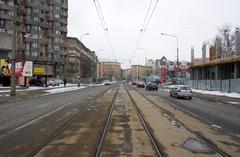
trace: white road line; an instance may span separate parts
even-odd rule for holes
[[[66,106],[69,104],[67,104],[65,105],[60,107],[50,112],[39,117],[35,119],[20,126],[14,129],[14,131],[18,131],[25,127],[26,127],[37,121],[42,119],[58,111],[62,109]]]

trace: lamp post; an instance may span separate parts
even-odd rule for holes
[[[142,48],[138,48],[136,49],[144,51],[145,55],[145,67],[147,64],[147,50]]]
[[[178,39],[179,38],[175,35],[171,34],[161,33],[161,35],[169,36],[175,38],[177,43],[177,70],[176,75],[177,85],[178,83],[178,74],[179,64],[178,66],[179,62],[179,49],[178,42],[179,44]]]
[[[78,77],[79,81],[78,82],[78,86],[80,86],[81,70],[81,60],[80,60],[82,56],[81,55],[82,46],[80,47],[79,58],[79,76]],[[83,33],[80,37],[80,43],[83,45],[81,41],[82,41],[82,37],[89,35],[91,34],[89,33]]]

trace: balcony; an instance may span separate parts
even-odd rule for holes
[[[68,5],[64,3],[62,6],[64,9],[68,9]]]

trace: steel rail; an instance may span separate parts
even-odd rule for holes
[[[101,131],[102,133],[96,145],[97,145],[96,152],[95,150],[95,155],[93,156],[97,157],[101,156],[100,155],[103,143],[104,140],[107,133],[107,131],[110,121],[114,107],[114,103],[119,89],[119,86],[116,91],[112,100],[110,108],[106,119],[103,126],[103,130]]]
[[[45,139],[38,145],[29,153],[25,156],[28,157],[32,157],[34,156],[39,152],[45,147],[54,139],[61,133],[70,125],[71,125],[73,121],[77,118],[78,118],[78,116],[86,110],[89,105],[87,106],[86,107],[86,108],[80,111],[75,114],[67,121],[63,124],[57,129],[53,132]],[[92,104],[97,101],[98,98],[102,96],[102,92],[101,94],[98,94],[93,100],[90,104]],[[107,88],[104,92],[105,93],[111,88]]]
[[[131,101],[135,107],[138,115],[145,130],[151,142],[155,149],[158,156],[160,157],[164,157],[164,153],[162,151],[161,153],[161,148],[156,138],[151,130],[149,125],[144,118],[144,117],[141,112],[139,108],[137,107],[137,103],[136,103],[126,87],[124,86],[131,100]]]
[[[190,128],[180,121],[176,119],[175,120],[175,121],[187,130],[192,133],[197,137],[204,143],[205,143],[209,146],[216,152],[222,156],[225,157],[230,157],[232,156],[228,154],[219,148],[218,148],[216,144],[210,140],[204,137],[204,136]],[[129,87],[138,93],[147,100],[154,105],[158,107],[163,110],[163,109],[156,104],[156,103],[140,92],[138,91],[134,88],[129,86]],[[172,103],[168,101],[165,98],[164,100],[166,101],[172,104]],[[159,95],[154,95],[157,96]]]

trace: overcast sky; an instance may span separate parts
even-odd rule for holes
[[[176,35],[179,39],[179,60],[190,60],[190,50],[193,45],[195,49],[195,56],[200,58],[202,43],[207,40],[213,40],[217,33],[217,30],[225,23],[230,23],[233,27],[240,26],[240,13],[239,15],[240,0],[159,0],[157,7],[149,24],[143,38],[140,43],[139,47],[147,50],[147,59],[159,59],[163,56],[170,60],[176,60],[176,40],[170,37],[161,35],[162,32]],[[116,58],[121,61],[130,59],[134,51],[136,52],[132,61],[132,64],[144,64],[145,51],[139,50],[135,50],[136,46],[136,41],[138,36],[151,0],[98,0],[100,4],[114,51]],[[103,31],[93,0],[69,0],[68,36],[80,38],[81,34],[88,32],[91,35],[82,37],[82,41],[90,50],[97,51],[98,57],[106,59],[114,59],[113,55]],[[122,67],[125,68],[130,64],[125,61]],[[153,0],[154,4],[157,0]],[[105,49],[102,51],[98,51],[101,49]]]

